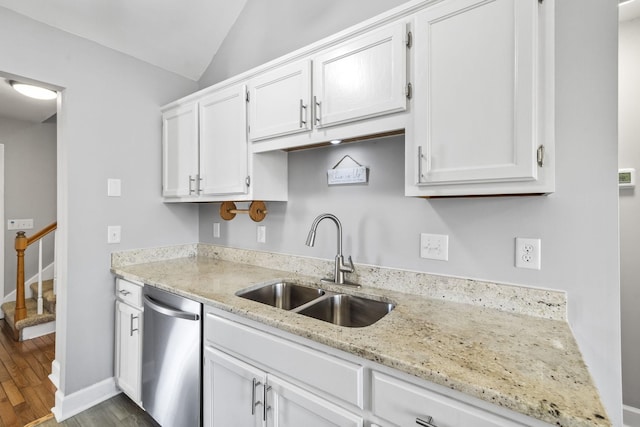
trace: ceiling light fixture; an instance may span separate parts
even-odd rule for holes
[[[57,92],[48,89],[33,85],[22,83],[15,81],[11,80],[10,82],[11,86],[18,92],[28,97],[41,100],[51,100],[57,98]]]

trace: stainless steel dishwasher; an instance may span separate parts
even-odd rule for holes
[[[144,320],[142,374],[142,404],[146,411],[163,427],[196,427],[201,425],[201,320],[202,304],[149,286],[144,286]]]

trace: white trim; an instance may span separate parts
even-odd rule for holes
[[[5,160],[5,148],[4,144],[0,144],[0,222],[2,233],[0,233],[0,284],[2,291],[3,295],[5,291],[4,285],[5,259],[5,212],[5,166],[4,168]],[[3,319],[5,314],[0,311]]]
[[[625,427],[640,427],[640,409],[631,406],[623,405],[623,421]]]
[[[48,322],[23,328],[21,332],[21,341],[27,340],[35,338],[49,334],[54,333],[56,329],[56,324],[55,320]]]
[[[57,389],[59,389],[60,377],[60,366],[59,361],[55,360],[52,362],[51,369],[51,373],[48,377],[49,379],[56,388]]]
[[[60,90],[57,103],[57,219],[55,267],[56,285],[56,324],[55,359],[52,366],[57,366],[57,388],[55,406],[52,410],[56,417],[64,415],[67,411],[63,409],[64,397],[63,391],[66,385],[67,325],[67,303],[68,299],[67,284],[68,258],[68,223],[69,219],[68,208],[68,191],[69,185],[68,166],[69,144],[65,136],[68,127],[65,106],[67,94],[66,90]]]
[[[55,395],[55,407],[51,409],[57,421],[60,422],[69,418],[110,398],[122,392],[116,387],[115,378],[111,377],[100,382],[66,396],[59,388]]]

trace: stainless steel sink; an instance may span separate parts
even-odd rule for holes
[[[258,288],[245,291],[241,291],[236,294],[241,297],[265,304],[280,308],[287,310],[291,310],[309,302],[325,294],[322,289],[307,287],[288,282],[280,282],[267,285]]]
[[[338,294],[321,299],[302,308],[298,313],[314,318],[341,326],[350,327],[363,327],[368,326],[376,322],[394,309],[394,304],[350,295]]]

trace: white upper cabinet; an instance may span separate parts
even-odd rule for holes
[[[250,127],[249,136],[252,141],[311,130],[311,69],[310,60],[307,59],[282,66],[268,72],[258,75],[249,82]]]
[[[545,102],[543,78],[545,37],[538,32],[543,7],[535,0],[447,0],[418,12],[415,21],[415,87],[414,132],[407,140],[408,195],[434,196],[521,193],[543,193],[553,191],[553,166],[545,159],[553,156],[552,138],[546,141],[543,127]]]
[[[244,194],[248,191],[247,180],[247,169],[248,161],[246,129],[246,85],[236,85],[213,93],[203,98],[199,102],[200,132],[200,169],[201,195]]]
[[[173,108],[163,113],[163,180],[162,193],[164,197],[178,197],[189,196],[195,193],[198,170],[199,147],[198,142],[198,114],[197,103],[193,102]]]
[[[405,110],[407,101],[406,96],[406,24],[400,23],[385,28],[369,32],[355,39],[347,41],[313,58],[314,126],[320,128]]]

